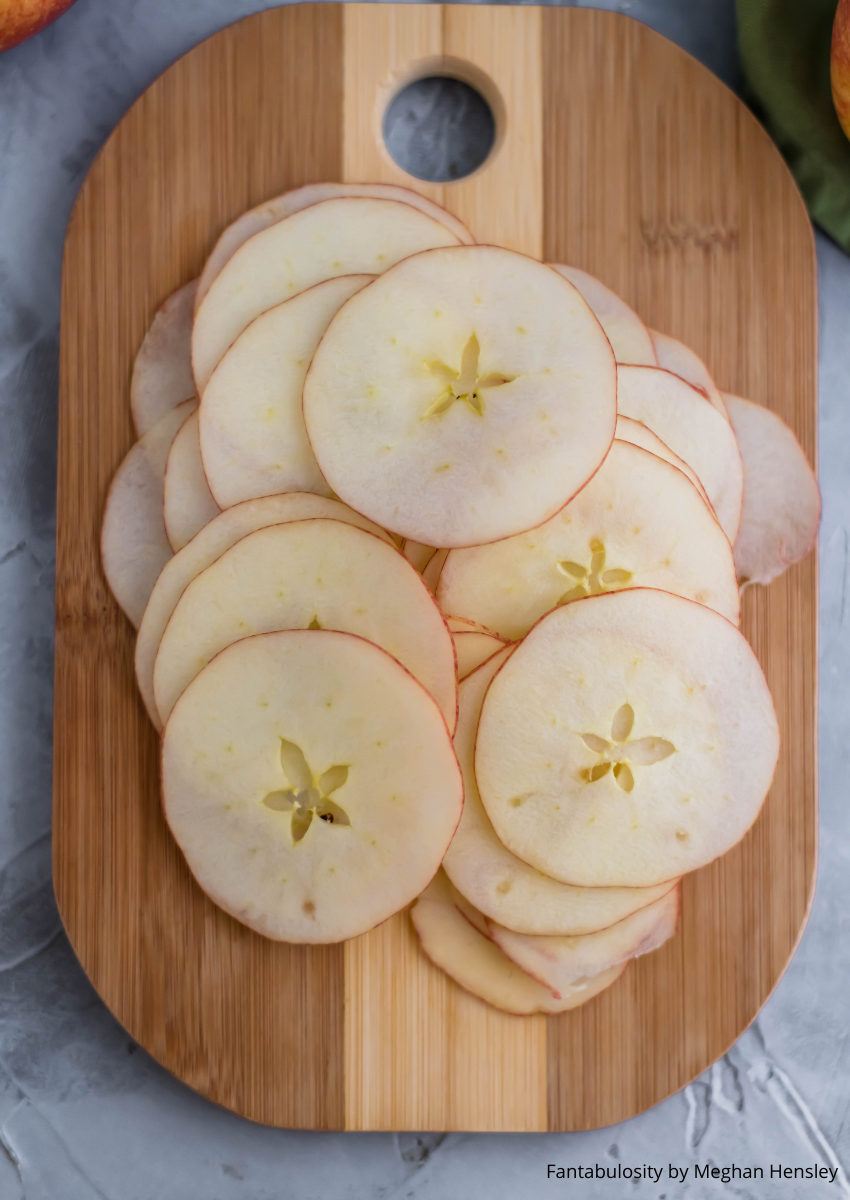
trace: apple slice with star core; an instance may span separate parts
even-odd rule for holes
[[[318,518],[265,527],[241,539],[187,586],[168,621],[156,657],[153,680],[156,705],[165,722],[178,697],[207,662],[233,641],[256,634],[295,628],[337,629],[367,638],[397,658],[435,697],[452,733],[456,723],[456,684],[454,648],[450,634],[434,600],[417,573],[399,551],[376,536],[341,521]]]
[[[166,562],[157,579],[145,608],[136,643],[135,662],[137,682],[150,718],[159,731],[162,727],[154,696],[153,675],[156,656],[162,636],[179,599],[192,581],[240,539],[259,529],[291,521],[315,518],[332,518],[364,529],[392,545],[391,539],[384,531],[337,500],[306,493],[288,493],[245,502],[225,511],[202,529],[185,547]]]
[[[552,990],[531,977],[507,957],[494,941],[481,932],[481,919],[453,887],[444,872],[440,872],[411,908],[411,917],[423,950],[433,963],[445,972],[467,991],[503,1011],[520,1015],[563,1012],[584,1004],[616,981],[625,969],[625,962],[595,977],[578,981],[556,999]]]
[[[237,250],[217,276],[196,313],[192,336],[192,363],[198,394],[202,395],[215,367],[242,331],[262,313],[325,279],[344,275],[381,273],[404,257],[432,248],[458,245],[459,239],[438,221],[410,205],[393,200],[347,197],[322,201],[301,210],[251,237]]]
[[[188,686],[170,716],[162,741],[163,806],[168,824],[197,882],[221,908],[266,937],[293,942],[328,943],[354,937],[374,927],[408,904],[433,878],[460,816],[463,795],[460,774],[444,719],[433,699],[394,658],[363,638],[335,631],[296,630],[246,638],[225,648]]]
[[[436,595],[442,611],[477,621],[495,634],[513,640],[523,637],[541,616],[558,605],[583,596],[636,587],[660,588],[707,605],[737,624],[739,616],[739,597],[732,551],[727,538],[687,476],[647,450],[616,440],[597,474],[569,504],[547,522],[529,531],[488,545],[451,551],[440,574]]]
[[[662,591],[640,588],[594,596],[561,606],[538,623],[495,675],[484,700],[476,739],[475,772],[482,801],[497,835],[514,854],[557,880],[587,887],[652,886],[701,867],[736,845],[756,819],[771,783],[780,745],[777,721],[765,677],[746,639],[730,622],[707,607]]]
[[[209,257],[198,282],[195,304],[196,309],[203,300],[213,281],[243,243],[256,234],[301,210],[324,200],[351,197],[393,200],[411,205],[446,226],[457,238],[461,244],[474,244],[474,239],[459,219],[440,206],[410,189],[395,185],[379,184],[323,183],[307,185],[274,198],[243,214],[222,233]]]
[[[458,724],[453,742],[464,779],[464,805],[461,820],[443,861],[443,868],[461,895],[487,917],[512,930],[535,935],[584,935],[606,928],[665,895],[675,884],[665,883],[653,888],[585,888],[557,882],[512,854],[499,840],[481,802],[474,771],[475,738],[482,704],[489,683],[514,648],[509,645],[459,683]]]
[[[616,418],[616,379],[613,353],[601,327],[576,289],[554,270],[520,254],[494,247],[471,246],[440,249],[415,255],[391,268],[347,302],[334,317],[315,354],[304,385],[304,418],[319,468],[336,495],[384,527],[418,542],[445,548],[491,542],[541,523],[560,509],[595,473],[611,444]]]

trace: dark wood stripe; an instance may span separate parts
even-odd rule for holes
[[[682,339],[703,356],[720,387],[769,405],[791,425],[814,462],[816,451],[816,294],[811,228],[793,181],[766,134],[740,102],[696,61],[638,23],[610,13],[548,8],[543,13],[545,257],[593,272],[632,304],[647,324]],[[816,824],[816,561],[812,556],[766,588],[751,588],[744,595],[742,625],[767,674],[780,721],[783,749],[770,797],[755,827],[731,853],[685,880],[679,936],[661,951],[632,965],[618,984],[587,1006],[548,1022],[548,1105],[551,1130],[588,1129],[627,1119],[682,1087],[724,1053],[756,1014],[785,968],[805,920],[814,880]]]
[[[99,564],[98,544],[104,499],[111,476],[132,441],[128,388],[133,358],[156,307],[169,292],[198,273],[219,232],[245,209],[302,183],[341,178],[342,19],[336,4],[281,7],[251,18],[202,44],[168,70],[133,107],[109,140],[84,183],[69,229],[64,262],[59,430],[54,834],[56,891],[66,928],[86,972],[116,1017],[156,1059],[201,1093],[261,1123],[325,1129],[343,1127],[343,949],[282,946],[254,936],[211,904],[195,885],[162,819],[158,792],[157,741],[133,686],[133,632],[108,593]]]

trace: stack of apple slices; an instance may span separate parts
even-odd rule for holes
[[[678,341],[652,331],[606,286],[574,267],[550,267],[498,246],[478,246],[454,216],[409,190],[385,185],[317,184],[289,193],[246,214],[222,233],[199,280],[179,290],[160,308],[136,358],[130,401],[139,439],[117,471],[107,501],[101,538],[105,574],[117,600],[137,629],[136,670],[140,693],[161,739],[164,814],[196,880],[218,905],[264,936],[293,942],[330,943],[359,935],[409,905],[424,952],[469,991],[511,1013],[558,1012],[584,1003],[619,978],[629,961],[660,946],[676,931],[682,876],[726,852],[753,823],[769,787],[779,748],[776,720],[765,680],[739,628],[739,584],[769,580],[811,548],[820,514],[817,487],[793,434],[767,409],[719,392],[701,360]]]

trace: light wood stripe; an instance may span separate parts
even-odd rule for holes
[[[543,226],[540,73],[540,17],[536,9],[382,5],[345,7],[344,164],[346,181],[378,180],[413,186],[443,204],[464,221],[480,241],[494,241],[540,258]],[[480,1003],[437,970],[422,955],[406,912],[345,946],[345,1122],[348,1129],[422,1129],[541,1130],[546,1128],[546,1055],[544,1018],[513,1018]],[[379,139],[381,106],[408,79],[451,67],[454,59],[465,61],[464,78],[482,85],[489,100],[494,88],[504,103],[504,123],[497,150],[473,178],[443,186],[423,186],[391,162]]]

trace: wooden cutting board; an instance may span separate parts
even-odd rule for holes
[[[59,438],[54,840],[56,892],[70,940],[93,984],[120,1022],[160,1063],[202,1094],[260,1123],[319,1129],[579,1130],[622,1121],[678,1090],[724,1052],[758,1012],[789,960],[804,923],[812,891],[816,842],[816,563],[813,555],[768,588],[746,591],[743,625],[766,671],[778,710],[784,745],[775,784],[757,825],[732,853],[685,880],[681,932],[660,951],[633,964],[615,986],[585,1007],[561,1017],[513,1018],[480,1004],[431,967],[418,951],[405,913],[348,945],[313,948],[276,944],[258,937],[213,906],[194,884],[160,814],[156,739],[133,684],[133,632],[108,592],[98,559],[99,530],[109,479],[133,441],[128,395],[132,361],[156,307],[171,290],[196,275],[220,231],[243,210],[292,187],[320,180],[412,182],[386,157],[379,140],[380,112],[398,84],[442,65],[479,84],[495,105],[500,126],[498,149],[477,175],[457,184],[416,186],[465,220],[477,238],[588,269],[622,294],[651,326],[681,337],[703,355],[720,386],[768,404],[792,426],[813,462],[816,448],[816,286],[811,227],[789,172],[754,117],[715,77],[677,47],[623,16],[570,8],[321,4],[273,9],[217,34],[176,63],[138,100],[109,139],[83,185],[67,233],[63,280]]]

